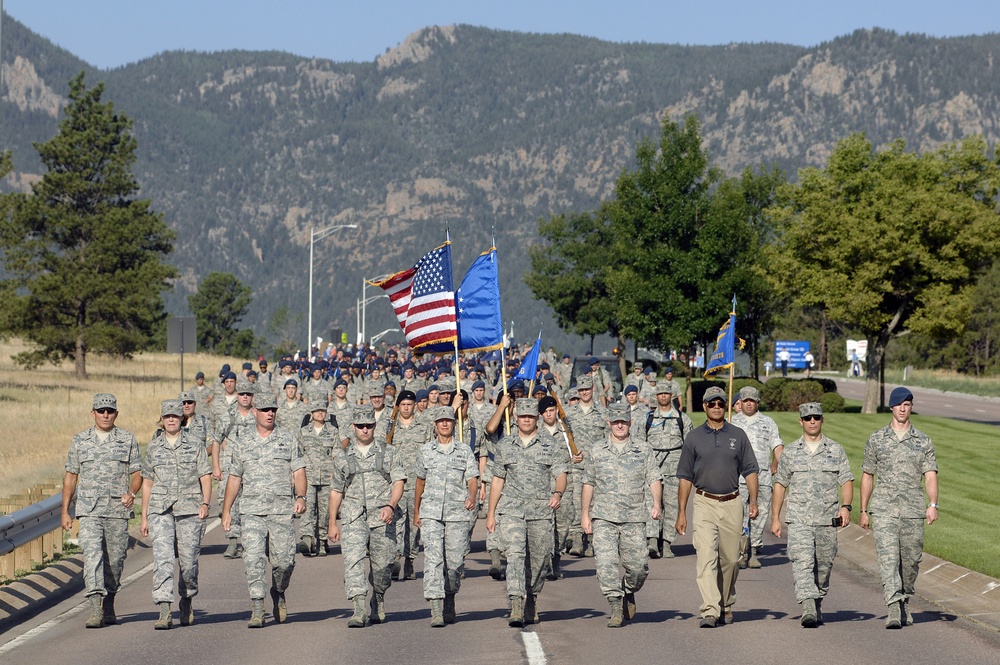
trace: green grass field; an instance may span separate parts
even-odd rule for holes
[[[1000,528],[997,517],[1000,510],[1000,430],[995,427],[942,418],[914,415],[914,426],[929,435],[934,442],[939,468],[939,521],[925,529],[925,550],[936,556],[990,576],[1000,578]],[[825,415],[823,432],[845,447],[856,479],[853,521],[857,523],[860,500],[860,480],[864,446],[870,433],[890,423],[888,414],[839,413]],[[797,413],[783,412],[769,414],[777,422],[783,440],[788,444],[802,435]],[[696,425],[704,422],[704,414],[696,413],[692,418]]]

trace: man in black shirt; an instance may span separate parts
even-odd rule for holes
[[[745,477],[749,495],[749,519],[757,518],[758,466],[750,441],[743,430],[725,422],[726,394],[720,387],[707,388],[703,399],[707,420],[705,424],[692,430],[685,439],[681,452],[677,474],[679,480],[678,495],[679,511],[676,526],[677,534],[684,535],[687,529],[686,507],[693,486],[695,495],[693,543],[697,554],[697,582],[703,598],[700,627],[713,628],[720,622],[732,623],[740,539],[743,515],[739,492],[739,476]]]

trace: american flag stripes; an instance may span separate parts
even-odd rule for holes
[[[372,284],[381,288],[387,293],[409,346],[414,349],[433,343],[457,341],[457,325],[450,250],[450,243],[446,242],[425,255],[410,269],[397,273]]]

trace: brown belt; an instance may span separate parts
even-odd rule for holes
[[[739,491],[724,495],[717,495],[706,492],[700,489],[696,489],[694,493],[720,502],[726,502],[739,497],[740,496]]]

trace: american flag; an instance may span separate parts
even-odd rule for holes
[[[444,342],[453,342],[457,340],[457,326],[450,251],[450,243],[445,243],[425,255],[411,268],[372,283],[382,288],[388,295],[409,346],[414,349],[430,344]]]

